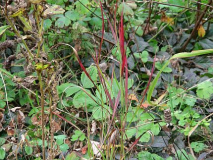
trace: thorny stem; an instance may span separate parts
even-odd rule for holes
[[[44,128],[45,130],[44,125],[44,97],[43,86],[42,82],[41,71],[37,71],[39,83],[40,88],[41,100],[41,113],[42,127],[42,148],[43,160],[45,160],[45,132]]]

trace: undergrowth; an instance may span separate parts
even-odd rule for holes
[[[165,159],[190,160],[211,157],[212,149],[212,103],[213,86],[212,82],[213,72],[213,60],[211,56],[213,52],[212,0],[186,1],[179,0],[157,1],[144,1],[84,0],[28,0],[0,1],[1,12],[0,33],[1,69],[0,67],[0,159],[47,159],[51,160],[56,159],[74,160],[81,159],[103,159],[107,160],[116,159],[135,159],[160,160]]]

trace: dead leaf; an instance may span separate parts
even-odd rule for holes
[[[81,150],[81,151],[84,156],[87,152],[88,146],[86,144]]]
[[[93,120],[92,122],[91,133],[92,134],[94,134],[96,131],[97,126],[96,128],[97,124],[96,121]]]
[[[115,143],[119,136],[119,133],[117,129],[115,129],[115,131],[114,129],[110,135],[109,144],[115,144]]]
[[[4,119],[4,115],[1,111],[0,114],[0,124]]]
[[[51,6],[44,11],[43,14],[44,17],[50,16],[58,14],[62,14],[66,11],[60,6],[58,5],[52,5],[54,6]]]
[[[132,101],[135,100],[137,103],[138,101],[138,100],[135,94],[130,94],[128,97],[128,99]]]
[[[204,37],[206,32],[205,31],[204,27],[201,25],[199,25],[197,31],[198,29],[198,36],[200,37]]]
[[[166,16],[165,12],[162,11],[161,14],[162,14],[161,19],[161,21],[166,23],[170,25],[174,25],[174,19]]]
[[[59,132],[57,131],[61,130],[61,126],[59,122],[58,124],[55,120],[52,120],[52,131],[55,132]]]
[[[92,148],[94,155],[98,156],[97,157],[101,156],[101,153],[99,153],[103,150],[100,149],[101,144],[100,146],[100,142],[94,141],[90,141],[91,143]]]
[[[38,4],[43,1],[45,0],[30,0],[28,1],[34,4]]]
[[[0,133],[3,129],[3,127],[1,123],[0,124]]]
[[[20,107],[15,107],[11,109],[9,109],[13,112],[14,112],[18,109],[22,108]]]
[[[8,136],[11,136],[15,134],[15,130],[13,128],[9,127],[8,126],[7,131]]]
[[[141,108],[146,108],[150,106],[148,102],[147,101],[143,103],[140,107]]]

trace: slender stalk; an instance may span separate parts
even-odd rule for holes
[[[43,156],[43,160],[45,160],[45,135],[44,120],[44,97],[43,86],[42,82],[41,71],[37,71],[39,83],[40,88],[41,100],[41,113],[42,127],[42,148]]]

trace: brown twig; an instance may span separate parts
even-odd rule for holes
[[[143,35],[143,37],[145,33],[148,28],[148,33],[150,28],[150,23],[152,11],[153,9],[152,0],[150,0],[149,7],[149,13],[146,25],[144,29]]]

